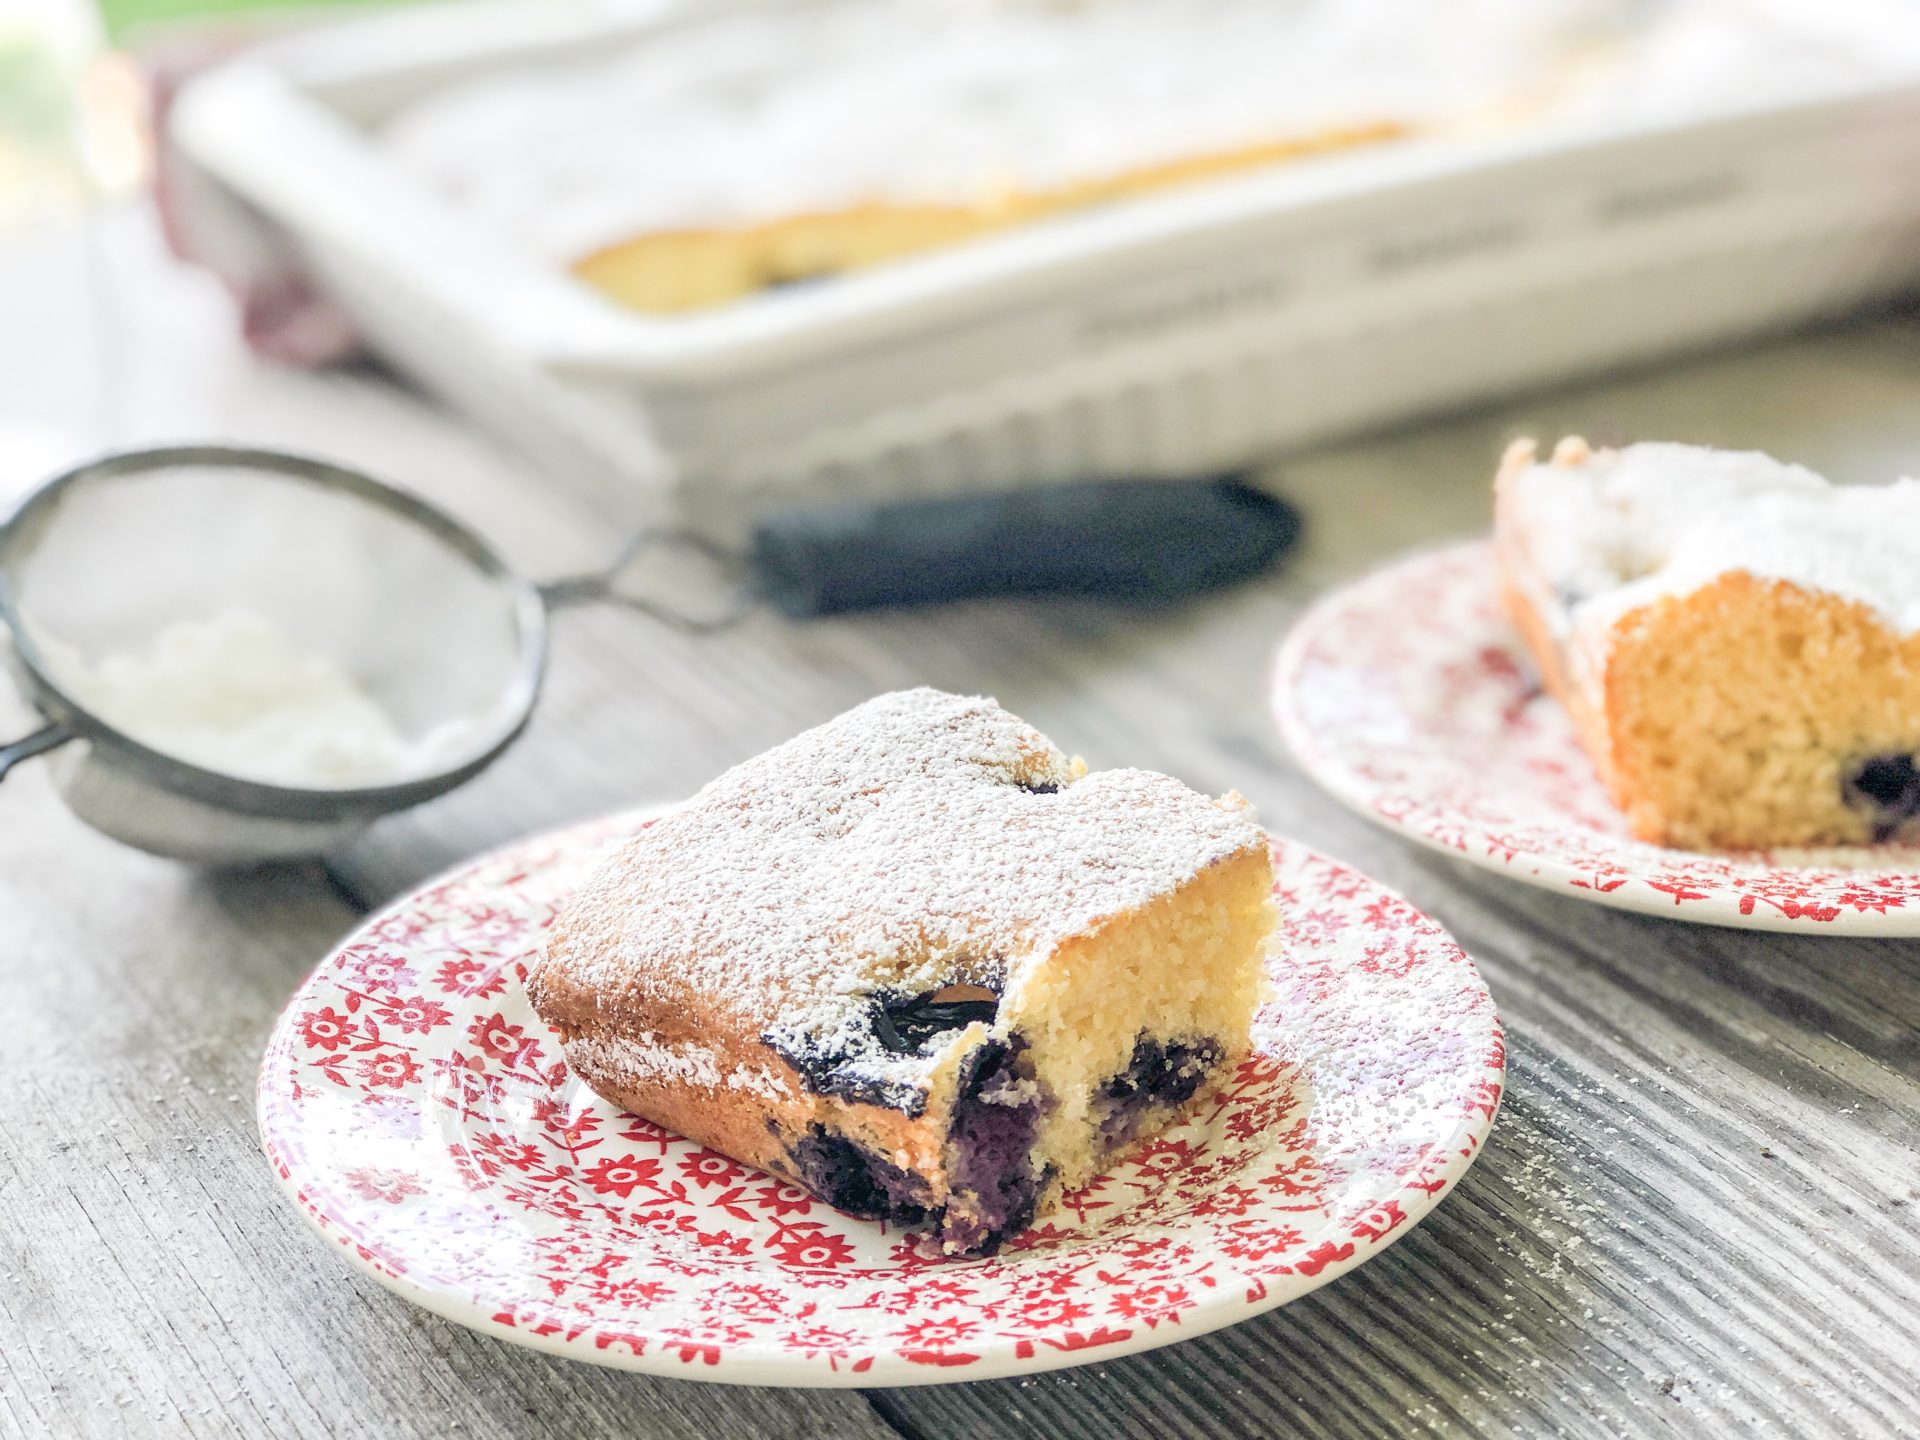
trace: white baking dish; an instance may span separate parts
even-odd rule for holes
[[[679,318],[631,313],[468,220],[384,160],[367,129],[430,88],[490,67],[591,52],[669,24],[699,24],[714,8],[477,3],[397,13],[285,41],[201,78],[176,107],[173,136],[185,155],[293,238],[305,263],[383,352],[570,479],[595,486],[624,513],[662,502],[703,523],[730,525],[763,499],[1032,483],[1103,472],[1187,474],[1235,466],[1280,448],[1841,309],[1920,280],[1920,78],[1664,123],[1376,147],[1165,193],[1042,223],[912,260]]]

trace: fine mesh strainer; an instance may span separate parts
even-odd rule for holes
[[[1157,603],[1239,582],[1263,571],[1294,542],[1299,518],[1284,502],[1231,476],[1176,482],[1136,478],[882,504],[817,505],[761,514],[747,549],[733,554],[692,532],[656,528],[637,533],[605,571],[536,585],[516,575],[477,535],[434,507],[346,467],[274,451],[186,445],[108,455],[54,477],[0,525],[0,609],[21,687],[47,723],[0,751],[0,771],[47,751],[65,802],[95,829],[155,853],[206,863],[237,863],[315,853],[382,815],[436,797],[480,772],[522,731],[540,691],[548,609],[594,602],[617,603],[694,634],[720,630],[762,602],[794,618],[990,595],[1076,595]],[[278,706],[277,744],[312,742],[318,708],[343,698],[321,686],[310,707],[299,666],[316,660],[381,727],[378,781],[264,773],[231,734],[202,750],[154,727],[252,684]],[[158,677],[150,662],[185,631],[242,615],[284,647],[236,657],[204,685],[178,666]],[[643,556],[654,566],[665,547],[722,582],[711,614],[686,614],[620,584]],[[143,710],[127,711],[127,664],[147,664]],[[294,687],[274,695],[272,676]]]
[[[539,691],[545,654],[545,608],[539,589],[514,573],[478,535],[424,502],[349,469],[302,457],[236,448],[191,445],[110,455],[60,474],[26,499],[0,530],[0,614],[12,636],[12,664],[24,694],[47,718],[44,727],[0,751],[0,776],[20,760],[54,749],[55,783],[73,811],[97,829],[142,849],[203,863],[236,863],[314,853],[383,814],[433,798],[480,772],[522,731]],[[91,709],[64,657],[140,655],[170,626],[237,612],[264,618],[309,654],[331,658],[407,739],[442,738],[418,765],[367,784],[318,787],[229,773],[153,747]]]

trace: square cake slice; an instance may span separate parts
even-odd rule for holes
[[[1920,571],[1911,537],[1920,532],[1920,480],[1873,486],[1832,486],[1812,472],[1759,455],[1664,443],[1599,451],[1570,436],[1541,464],[1529,440],[1510,447],[1496,479],[1496,542],[1509,609],[1636,836],[1676,847],[1743,849],[1920,839]]]
[[[1064,1190],[1087,1182],[1120,1146],[1175,1117],[1246,1049],[1273,918],[1268,840],[1237,795],[1214,801],[1163,775],[1134,770],[1091,772],[993,702],[924,689],[882,696],[736,767],[625,843],[566,905],[528,985],[537,1012],[560,1033],[569,1065],[606,1099],[707,1146],[789,1178],[841,1209],[921,1231],[948,1254],[990,1254]]]

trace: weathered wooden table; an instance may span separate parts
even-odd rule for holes
[[[27,1435],[917,1436],[1894,1435],[1920,1429],[1920,945],[1726,932],[1603,911],[1425,854],[1346,813],[1299,772],[1270,725],[1263,688],[1273,644],[1304,603],[1332,583],[1408,546],[1485,528],[1488,470],[1515,432],[1665,437],[1763,447],[1842,476],[1887,477],[1920,458],[1920,318],[1884,316],[1291,460],[1275,476],[1312,522],[1308,545],[1275,579],[1165,616],[1010,603],[799,625],[764,616],[698,641],[624,613],[571,613],[557,622],[548,695],[524,743],[467,790],[375,829],[328,863],[210,876],[117,847],[79,825],[30,766],[0,786],[0,1433]],[[280,1197],[257,1150],[252,1105],[256,1059],[273,1018],[303,975],[369,906],[469,852],[541,826],[687,792],[712,772],[876,692],[918,682],[994,694],[1091,761],[1162,767],[1209,791],[1238,785],[1273,825],[1372,871],[1440,918],[1480,961],[1511,1036],[1511,1088],[1492,1144],[1458,1191],[1415,1233],[1372,1264],[1283,1311],[1153,1354],[1032,1379],[867,1393],[744,1390],[612,1373],[497,1344],[412,1307],[349,1271]],[[454,506],[536,575],[603,560],[612,532],[573,497],[386,378],[277,372],[240,352],[216,286],[165,263],[142,216],[102,231],[91,268],[68,235],[29,236],[0,248],[0,418],[57,425],[89,441],[219,436],[322,450],[400,479]]]

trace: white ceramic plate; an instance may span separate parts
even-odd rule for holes
[[[1437,925],[1365,877],[1288,841],[1273,842],[1286,931],[1270,965],[1275,993],[1258,1018],[1255,1050],[1209,1110],[1145,1143],[992,1260],[928,1261],[883,1226],[842,1215],[797,1189],[614,1109],[576,1081],[526,999],[522,981],[558,906],[610,844],[647,819],[636,815],[526,842],[432,884],[371,919],[314,973],[281,1017],[262,1064],[258,1106],[265,1149],[290,1197],[354,1266],[424,1307],[498,1337],[586,1361],[680,1377],[787,1386],[910,1384],[1037,1372],[1169,1344],[1274,1308],[1356,1266],[1407,1232],[1469,1167],[1489,1131],[1504,1085],[1504,1050],[1495,1011],[1474,965]]]
[[[1281,647],[1271,693],[1279,726],[1307,772],[1354,809],[1417,840],[1508,876],[1605,905],[1699,922],[1767,930],[1920,936],[1920,848],[1896,846],[1758,853],[1695,853],[1664,848],[1631,838],[1559,705],[1544,693],[1530,657],[1502,608],[1492,546],[1482,541],[1409,557],[1325,598],[1300,620]]]

